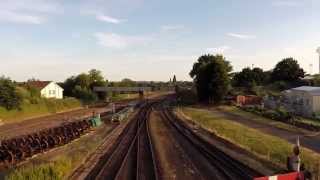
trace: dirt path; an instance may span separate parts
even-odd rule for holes
[[[39,117],[27,120],[14,123],[10,123],[0,126],[0,140],[2,139],[6,139],[26,134],[38,131],[43,129],[57,126],[65,122],[76,120],[78,119],[90,117],[93,113],[94,112],[105,112],[109,110],[110,109],[104,108],[91,108],[87,109],[80,109],[72,111],[60,113],[55,114],[47,116]]]
[[[268,134],[279,137],[288,141],[291,143],[296,143],[296,140],[298,136],[300,139],[300,144],[305,147],[315,151],[316,152],[320,153],[320,134],[318,134],[310,133],[310,134],[302,132],[296,132],[278,128],[268,124],[259,122],[257,120],[253,120],[244,116],[239,115],[228,112],[214,108],[210,109],[210,111],[216,116],[220,116],[225,119],[228,120],[237,122],[249,127],[256,129],[267,134]]]

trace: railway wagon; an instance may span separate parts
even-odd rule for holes
[[[262,98],[258,96],[252,95],[240,95],[236,97],[236,101],[238,105],[242,106],[253,105],[260,105],[262,102]]]

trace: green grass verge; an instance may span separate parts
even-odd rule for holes
[[[37,100],[37,102],[32,103],[28,101],[24,101],[21,106],[21,110],[10,110],[10,111],[2,107],[0,107],[0,119],[1,119],[5,122],[15,121],[29,118],[43,115],[47,115],[76,108],[81,107],[81,102],[74,98],[68,98],[64,99],[41,99]]]
[[[248,150],[256,155],[271,161],[281,166],[285,167],[287,156],[291,155],[293,145],[282,139],[281,138],[265,134],[261,132],[243,125],[239,123],[232,121],[226,120],[225,117],[220,116],[210,111],[200,109],[192,108],[182,108],[182,112],[189,117],[196,123],[221,137],[226,139],[233,143],[237,144],[243,148]],[[320,177],[320,155],[308,149],[304,148],[303,147],[301,157],[303,162],[306,166],[316,177]]]
[[[247,112],[236,107],[232,106],[223,106],[219,107],[219,110],[235,115],[248,119],[253,120],[251,121],[256,121],[259,123],[265,124],[281,129],[292,132],[299,133],[303,132],[308,133],[309,133],[308,131],[297,127],[292,125],[266,118],[250,112]]]
[[[63,179],[64,175],[71,169],[72,165],[72,161],[66,158],[62,158],[58,161],[52,162],[53,163],[44,164],[37,166],[32,166],[20,168],[19,170],[15,171],[5,178],[8,180],[43,180],[47,179],[54,180],[58,180]]]
[[[320,120],[312,119],[301,117],[300,116],[300,120],[305,123],[308,124],[315,125],[316,126],[320,126]]]

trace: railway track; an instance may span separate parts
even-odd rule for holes
[[[104,179],[129,180],[154,180],[163,179],[162,174],[161,160],[157,157],[158,149],[153,145],[152,140],[156,141],[156,138],[151,138],[151,134],[154,135],[154,132],[150,132],[150,114],[155,106],[160,116],[166,127],[169,131],[175,141],[179,143],[184,152],[183,156],[190,160],[183,163],[189,163],[189,167],[193,167],[193,175],[199,179],[244,180],[250,180],[262,174],[246,166],[240,162],[232,158],[205,140],[195,132],[184,122],[176,117],[169,108],[165,108],[159,103],[148,103],[141,107],[135,117],[131,120],[112,146],[103,156],[98,163],[88,175],[85,179],[96,179],[100,180]],[[184,162],[176,161],[177,165]],[[157,148],[166,148],[162,147],[157,146]]]
[[[115,179],[119,180],[136,179],[142,179],[149,180],[158,179],[158,175],[156,166],[156,162],[154,161],[153,146],[149,136],[148,123],[149,114],[152,109],[152,103],[148,103],[143,106],[138,113],[134,119],[129,123],[127,127],[119,137],[118,140],[111,149],[110,152],[107,152],[101,161],[99,166],[98,164],[86,178],[87,179]]]
[[[162,108],[161,115],[163,119],[167,120],[172,127],[180,134],[182,135],[181,137],[188,141],[190,146],[195,149],[199,153],[193,154],[196,156],[200,155],[206,159],[217,171],[219,175],[215,178],[221,179],[232,180],[236,179],[243,180],[250,180],[254,177],[261,176],[260,173],[246,166],[240,162],[232,158],[214,146],[207,142],[193,131],[182,121],[177,118],[170,109],[166,108]]]

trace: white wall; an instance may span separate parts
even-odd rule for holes
[[[41,90],[41,96],[46,98],[50,98],[63,99],[63,90],[60,86],[53,82],[52,82],[50,83],[49,83],[46,87]]]

